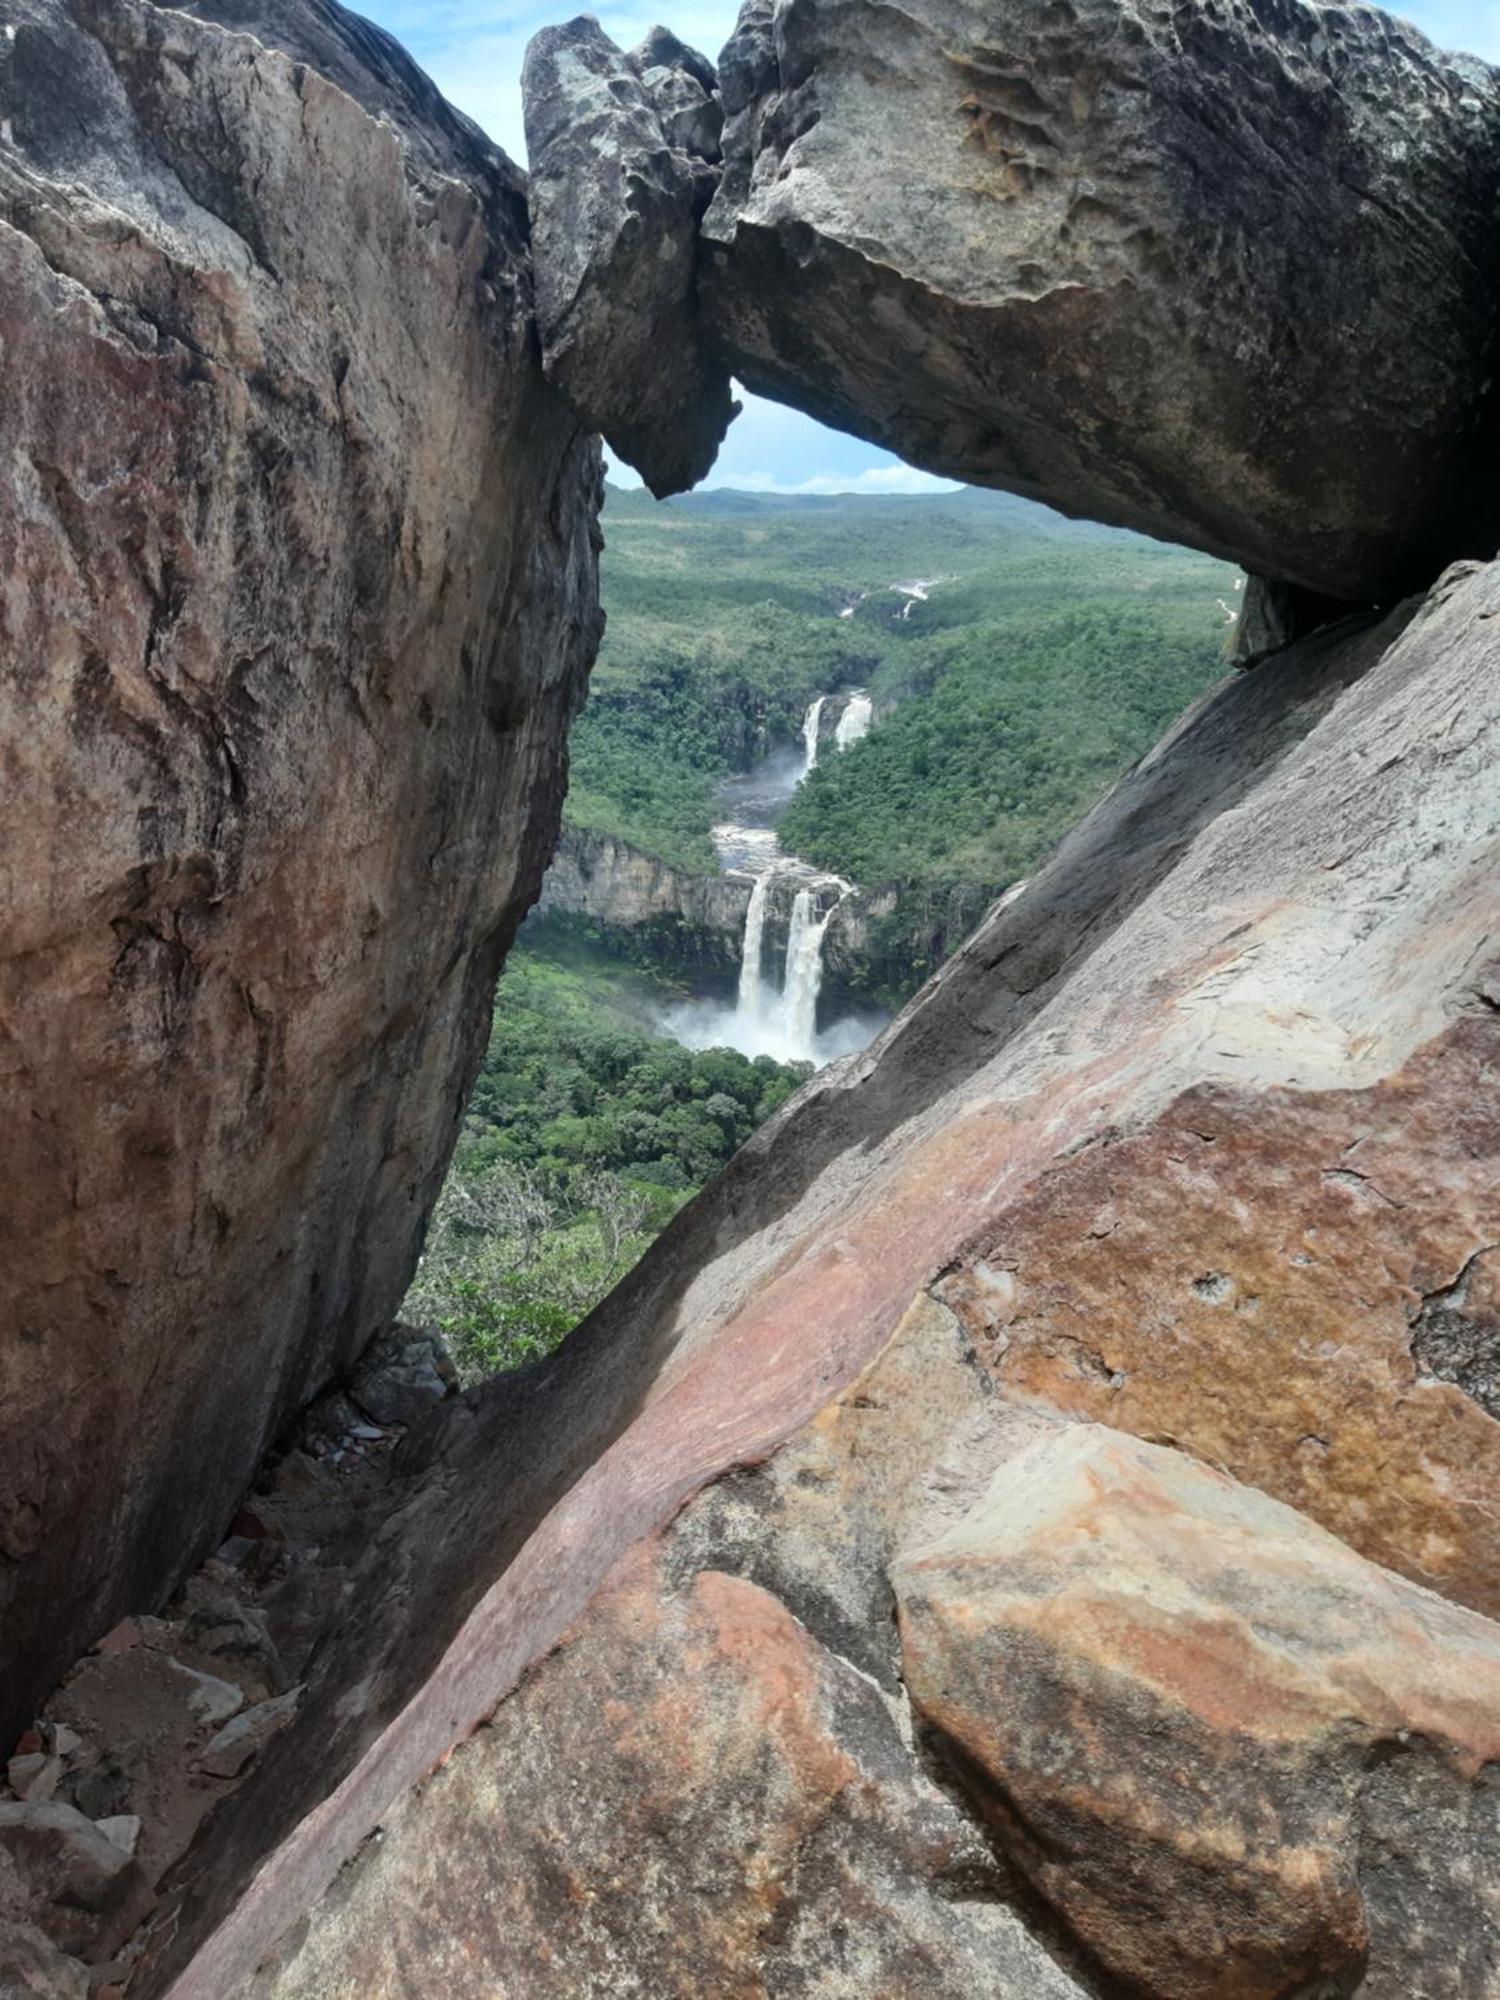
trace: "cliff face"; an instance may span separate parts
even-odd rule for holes
[[[0,414],[0,724],[6,771],[0,790],[0,1112],[8,1137],[0,1173],[0,1718],[7,1740],[63,1666],[123,1611],[145,1609],[224,1526],[275,1427],[388,1321],[407,1283],[484,1036],[493,977],[551,851],[562,794],[564,737],[596,640],[595,449],[539,375],[531,327],[523,182],[382,36],[322,3],[164,10],[138,0],[8,0],[0,8],[0,323],[7,385]]]
[[[741,877],[689,875],[611,835],[568,827],[563,831],[538,904],[540,915],[579,920],[613,934],[621,946],[649,949],[654,962],[674,967],[734,970],[739,964],[751,884]]]

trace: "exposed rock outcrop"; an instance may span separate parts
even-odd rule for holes
[[[747,878],[729,875],[707,876],[683,872],[611,835],[566,826],[545,882],[539,906],[539,915],[581,920],[615,935],[623,943],[649,945],[653,963],[731,973],[738,966],[751,885]]]
[[[407,1283],[483,1041],[498,962],[539,885],[560,812],[564,735],[596,640],[596,452],[536,367],[521,177],[382,36],[319,0],[198,6],[248,33],[137,0],[0,0],[0,571],[0,739],[0,1121],[0,1725],[8,1741],[64,1667],[122,1612],[149,1609],[223,1530],[272,1431],[389,1321]]]
[[[1263,575],[1361,602],[1427,583],[1449,558],[1493,553],[1500,521],[1493,485],[1495,340],[1500,321],[1500,95],[1485,65],[1439,53],[1414,32],[1367,8],[1176,7],[1167,0],[1086,0],[1062,13],[1018,3],[976,9],[942,0],[883,10],[832,0],[752,0],[721,63],[728,123],[723,187],[704,224],[703,315],[739,379],[935,470],[1207,549]]]
[[[535,249],[538,324],[547,376],[660,498],[692,487],[711,467],[734,411],[727,368],[706,347],[699,328],[696,287],[698,225],[717,187],[723,114],[713,67],[661,28],[626,57],[589,15],[540,33],[528,48],[523,83]]]
[[[905,1681],[914,1702],[1009,1850],[1105,1965],[1145,1990],[1183,2000],[1280,2000],[1288,1991],[1404,1995],[1434,1992],[1445,1967],[1457,1972],[1451,1991],[1483,1991],[1485,1944],[1500,1924],[1500,1825],[1483,1798],[1500,1749],[1500,1627],[1378,1569],[1294,1512],[1170,1450],[1078,1426],[1042,1438],[1001,1470],[977,1505],[933,1545],[908,1552],[895,1567]]]
[[[400,1331],[354,1368],[403,1286],[482,1037],[491,978],[555,833],[562,736],[595,635],[592,449],[540,375],[518,180],[380,37],[316,0],[222,0],[223,23],[131,0],[0,0],[0,324],[8,653],[0,1065],[9,1094],[0,1545],[8,1695],[26,1721],[0,1814],[0,1969],[46,1993],[128,1976],[131,2000],[572,2000],[597,1991],[1070,2000],[1096,1996],[1494,2000],[1500,1685],[1500,1107],[1500,564],[1457,563],[1421,599],[1303,633],[1313,594],[1381,596],[1496,522],[1472,478],[1489,443],[1497,121],[1491,79],[1371,12],[1087,0],[1065,12],[751,2],[723,65],[729,154],[697,279],[688,227],[712,178],[713,73],[662,30],[626,59],[580,22],[541,45],[543,344],[588,421],[656,422],[666,482],[702,455],[701,387],[721,365],[933,463],[1244,556],[1269,657],[1200,701],[863,1057],[819,1075],[553,1358],[463,1399],[437,1349]],[[613,304],[662,312],[686,413],[621,400]],[[129,1618],[35,1712],[29,1699],[69,1642],[157,1602],[170,1575],[229,1530],[162,1619]],[[249,1506],[232,1505],[277,1421],[337,1377]],[[640,293],[632,236],[651,224],[665,281]],[[131,1702],[144,1742],[98,1740]],[[722,350],[705,361],[696,279]]]

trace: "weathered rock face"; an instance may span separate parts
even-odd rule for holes
[[[425,1794],[420,1863],[396,1829],[351,1881],[335,1919],[283,1971],[270,1967],[253,1990],[290,2000],[398,2000],[404,1965],[430,1950],[434,1910],[473,1913],[441,1946],[433,1981],[455,2000],[563,2000],[626,1991],[760,2000],[793,1992],[901,1994],[956,2000],[984,1991],[1034,2000],[1075,2000],[1078,1990],[1001,1904],[962,1893],[969,1879],[994,1873],[983,1841],[910,1755],[882,1692],[818,1642],[774,1595],[739,1577],[702,1569],[673,1588],[654,1549],[642,1548],[620,1564],[532,1698],[503,1711]]]
[[[1500,1826],[1487,1776],[1500,1752],[1500,1627],[1378,1569],[1296,1513],[1174,1452],[1082,1425],[1043,1437],[1003,1468],[978,1504],[936,1542],[896,1563],[904,1677],[917,1707],[1012,1853],[1105,1965],[1146,1990],[1182,2000],[1276,2000],[1290,1990],[1389,1996],[1484,1991],[1485,1942],[1500,1919],[1496,1866]]]
[[[723,115],[712,66],[661,28],[626,57],[588,15],[538,35],[528,48],[523,81],[535,250],[538,324],[547,376],[660,497],[690,488],[710,469],[734,411],[727,368],[709,354],[700,336],[695,283],[698,226],[717,185]]]
[[[1102,1939],[1062,1884],[1044,1880],[1000,1820],[980,1811],[925,1873],[912,1863],[900,1800],[925,1798],[921,1757],[907,1743],[890,1571],[981,1501],[994,1474],[1050,1426],[1104,1414],[1154,1444],[1177,1438],[1196,1455],[1298,1504],[1351,1549],[1346,1580],[1372,1559],[1486,1610],[1482,1521],[1500,1503],[1500,1423],[1484,1408],[1495,1036],[1489,967],[1500,948],[1495,624],[1500,570],[1459,568],[1420,606],[1320,633],[1235,679],[1193,712],[1015,897],[866,1058],[820,1077],[673,1227],[640,1269],[549,1365],[494,1389],[430,1442],[432,1473],[414,1466],[402,1538],[373,1551],[354,1596],[362,1611],[326,1643],[297,1719],[200,1840],[175,1941],[154,1975],[179,2000],[246,1987],[303,2000],[349,1958],[369,1992],[398,1991],[420,1909],[427,1935],[470,1935],[492,1902],[511,1911],[493,1977],[525,1992],[533,1917],[565,1844],[581,1907],[592,1912],[572,1975],[612,1952],[621,1980],[691,1985],[716,1938],[746,1992],[776,1992],[786,1959],[774,1928],[744,1950],[759,1857],[789,1793],[756,1792],[713,1912],[684,1927],[679,1958],[650,1913],[688,1908],[707,1819],[737,1795],[710,1760],[679,1821],[633,1819],[626,1804],[678,1737],[630,1724],[640,1717],[644,1658],[691,1707],[710,1658],[688,1608],[734,1575],[780,1603],[804,1633],[803,1661],[840,1680],[840,1661],[883,1689],[906,1760],[871,1810],[880,1861],[849,1865],[879,1967],[901,1964],[954,1855],[967,1850],[958,1896],[1004,1908],[1029,1956],[977,1959],[967,1906],[941,1985],[967,1952],[971,1993],[1024,1994],[1042,1955],[1087,1991]],[[1365,1775],[1361,1871],[1388,1848],[1406,1857],[1382,1886],[1359,1876],[1372,1941],[1451,1840],[1450,1782],[1414,1752]],[[1055,1318],[1056,1362],[1012,1308],[1045,1279],[1090,1284],[1116,1266],[1119,1331],[1150,1305],[1126,1363],[1098,1360],[1080,1328]],[[1414,1916],[1388,1992],[1479,2000],[1491,1975]],[[1171,1312],[1229,1312],[1245,1360],[1208,1348],[1191,1392],[1167,1339]],[[1301,1921],[1265,1926],[1251,1990],[1294,1990],[1306,1964]],[[1315,1875],[1342,1867],[1338,1760],[1307,1769],[1306,1824],[1331,1813]],[[1093,1241],[1062,1237],[1031,1279],[1023,1243],[1045,1213],[1083,1214]],[[611,1885],[623,1846],[653,1854],[650,1903],[627,1910]],[[1209,1213],[1262,1251],[1255,1270],[1202,1260]],[[387,1829],[288,1945],[276,1943],[375,1823]],[[753,1676],[679,1735],[722,1729],[725,1771]],[[442,1786],[391,1805],[502,1699],[493,1734],[457,1749]],[[1386,1201],[1381,1105],[1398,1103],[1407,1153]],[[1205,1698],[1233,1708],[1235,1676],[1191,1624],[1183,1646],[1207,1647]],[[1301,1399],[1328,1426],[1288,1455],[1289,1406]],[[1163,1180],[1148,1257],[1131,1214]],[[674,1523],[652,1566],[617,1569],[636,1545]],[[527,1746],[544,1781],[510,1784],[504,1768]],[[1385,1286],[1404,1296],[1413,1346],[1399,1347]],[[1244,1910],[1246,1879],[1225,1860],[1224,1908]],[[1186,1933],[1193,1914],[1164,1895],[1157,1919]],[[1281,1135],[1286,1171],[1242,1135]],[[433,1850],[463,1852],[446,1894]],[[1309,1163],[1336,1176],[1307,1207]],[[1421,1660],[1403,1655],[1409,1691],[1422,1685]]]
[[[1212,550],[1263,575],[1364,602],[1428,582],[1452,556],[1492,554],[1500,523],[1493,483],[1500,98],[1484,65],[1439,54],[1409,29],[1366,8],[1176,7],[1163,0],[1087,0],[1060,13],[1030,5],[924,0],[893,10],[830,0],[752,0],[720,62],[727,119],[723,186],[705,223],[701,304],[711,339],[744,384],[881,443],[921,466]]]
[[[0,575],[0,884],[0,1112],[8,1137],[0,1179],[0,1735],[119,1612],[147,1608],[225,1525],[271,1430],[389,1320],[407,1281],[484,1035],[492,978],[537,885],[558,821],[564,733],[595,641],[595,452],[535,366],[520,177],[384,40],[321,0],[220,10],[253,37],[136,0],[5,0],[0,6]]]
[[[1500,1186],[1500,565],[1458,564],[1423,601],[1318,629],[1202,701],[862,1059],[818,1077],[548,1363],[463,1400],[405,1336],[374,1367],[413,1425],[399,1445],[337,1394],[321,1406],[341,1435],[375,1434],[340,1497],[302,1452],[271,1468],[254,1592],[236,1608],[207,1564],[133,1662],[106,1645],[59,1690],[13,1766],[0,1846],[0,1966],[61,1994],[156,1901],[128,1965],[133,2000],[663,1992],[1073,1999],[1127,1985],[1146,2000],[1494,2000],[1497,1828]],[[516,181],[380,38],[314,0],[224,1],[255,38],[135,0],[13,0],[0,55],[0,339],[18,390],[0,412],[9,694],[0,1065],[15,1101],[0,1252],[12,1292],[0,1475],[6,1630],[34,1676],[219,1530],[268,1430],[380,1328],[403,1282],[479,1041],[490,979],[555,828],[561,734],[593,637],[592,454],[537,372]],[[706,270],[722,365],[934,462],[1250,559],[1267,644],[1300,629],[1312,593],[1378,595],[1490,522],[1465,484],[1488,423],[1496,159],[1491,82],[1368,12],[1104,5],[991,17],[752,0],[723,72],[734,126]],[[634,284],[633,231],[659,226],[665,313],[689,415],[660,439],[674,478],[702,442],[688,234],[710,167],[713,74],[662,31],[627,60],[578,23],[533,58],[555,214],[585,226],[543,331],[579,408],[618,407],[602,269]],[[159,1725],[123,1763],[90,1735],[127,1683]],[[577,160],[564,113],[574,86],[598,123]]]
[[[580,920],[618,934],[622,940],[650,941],[653,962],[724,970],[737,969],[752,886],[747,879],[730,876],[698,876],[685,873],[613,836],[569,827],[564,830],[543,887],[539,908],[541,915]]]

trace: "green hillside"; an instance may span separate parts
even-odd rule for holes
[[[897,709],[864,745],[824,766],[794,804],[785,841],[809,859],[870,884],[914,878],[998,888],[1036,860],[1187,702],[1220,674],[1234,572],[1215,560],[1056,515],[1010,496],[972,491],[941,497],[784,498],[712,491],[665,504],[611,489],[605,515],[604,597],[610,623],[589,703],[574,733],[569,817],[575,825],[615,833],[684,867],[712,871],[713,782],[795,735],[814,695],[858,684]],[[893,584],[939,579],[907,616]]]

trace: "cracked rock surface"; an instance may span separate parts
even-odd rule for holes
[[[1500,1627],[1374,1566],[1297,1513],[1179,1453],[1089,1425],[1046,1434],[1000,1469],[976,1505],[933,1543],[907,1550],[895,1567],[905,1681],[917,1710],[1004,1846],[1104,1965],[1142,1990],[1184,2000],[1279,2000],[1290,1991],[1397,1996],[1482,1993],[1499,1909],[1500,1831],[1488,1775],[1500,1750]]]
[[[389,1322],[405,1289],[483,1043],[496,967],[539,885],[561,809],[564,740],[596,638],[595,451],[535,365],[521,177],[384,38],[323,0],[164,9],[140,0],[0,0],[0,573],[0,742],[0,1122],[0,1733],[10,1740],[63,1668],[122,1613],[152,1607],[224,1530],[270,1435]]]

